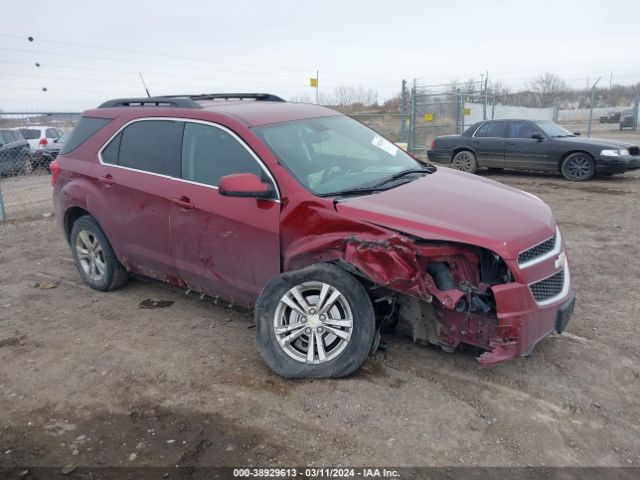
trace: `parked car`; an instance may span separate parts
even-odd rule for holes
[[[619,129],[623,131],[623,128],[634,128],[634,109],[627,109],[622,112],[620,119]]]
[[[111,100],[85,113],[51,167],[55,209],[81,278],[92,288],[104,291],[121,287],[134,272],[193,291],[248,305],[255,304],[256,337],[260,355],[277,374],[293,378],[343,377],[355,371],[377,347],[380,327],[406,321],[412,326],[414,339],[453,350],[463,343],[483,349],[478,361],[489,365],[531,353],[537,343],[553,331],[562,332],[573,310],[574,296],[564,242],[550,208],[535,196],[481,177],[421,163],[363,124],[330,108],[285,102],[270,94],[217,94],[194,96]]]
[[[28,143],[19,132],[9,129],[0,129],[0,175],[4,175],[21,173],[26,174],[30,173],[32,170],[29,147]]]
[[[600,119],[600,123],[618,123],[620,119],[621,115],[621,112],[617,111],[612,111],[600,116],[599,121]]]
[[[483,167],[494,169],[510,168],[514,169],[559,172],[569,181],[588,181],[597,171],[607,174],[622,173],[640,168],[640,148],[625,142],[600,139],[582,138],[549,121],[511,120],[493,120],[476,123],[460,135],[448,135],[435,137],[427,156],[432,161],[449,165],[456,169],[472,173]]]
[[[17,129],[29,143],[31,154],[34,155],[39,150],[44,149],[53,141],[60,138],[64,133],[63,131],[55,127],[45,126],[31,126]]]
[[[69,133],[64,133],[61,137],[47,143],[46,147],[37,149],[33,154],[32,161],[34,167],[45,167],[48,169],[50,164],[58,155],[69,136]]]

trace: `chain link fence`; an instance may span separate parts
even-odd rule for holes
[[[56,158],[65,140],[65,134],[71,130],[80,117],[77,113],[18,112],[10,113],[2,112],[0,116],[0,221],[22,220],[50,214],[52,210],[49,164]]]

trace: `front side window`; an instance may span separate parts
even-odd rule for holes
[[[182,178],[188,180],[212,186],[217,186],[221,177],[232,174],[241,173],[253,173],[257,175],[264,181],[268,181],[266,174],[254,157],[237,139],[225,130],[210,125],[187,122],[185,126],[182,147]]]
[[[126,127],[118,136],[119,148],[116,162],[112,162],[124,167],[175,177],[180,177],[180,159],[182,132],[185,122],[169,120],[147,120],[133,123]],[[110,149],[112,141],[105,151]]]
[[[338,115],[334,116],[314,118],[253,127],[253,131],[271,150],[277,158],[305,188],[316,194],[321,195],[348,189],[369,187],[399,172],[422,168],[421,164],[392,143],[359,122],[346,116]]]
[[[516,138],[531,139],[534,133],[540,133],[538,129],[529,122],[511,122],[510,127],[510,138]]]

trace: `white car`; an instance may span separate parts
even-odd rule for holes
[[[30,126],[28,127],[18,128],[23,137],[28,141],[32,155],[39,149],[44,149],[55,140],[61,137],[64,133],[63,131],[55,127],[43,126]]]

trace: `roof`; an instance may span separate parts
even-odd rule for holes
[[[174,115],[186,118],[202,118],[202,112],[212,112],[230,117],[249,126],[255,126],[325,116],[343,115],[332,109],[313,104],[289,103],[274,95],[263,93],[250,93],[222,94],[211,94],[188,95],[139,98],[123,98],[106,101],[96,109],[84,113],[92,115],[112,117],[125,111],[134,116],[140,117],[158,115],[165,116],[169,110]]]
[[[317,117],[328,116],[343,115],[341,113],[329,108],[317,105],[309,104],[281,102],[274,102],[236,101],[234,102],[213,102],[204,106],[205,110],[232,116],[240,120],[248,126],[256,126]]]

